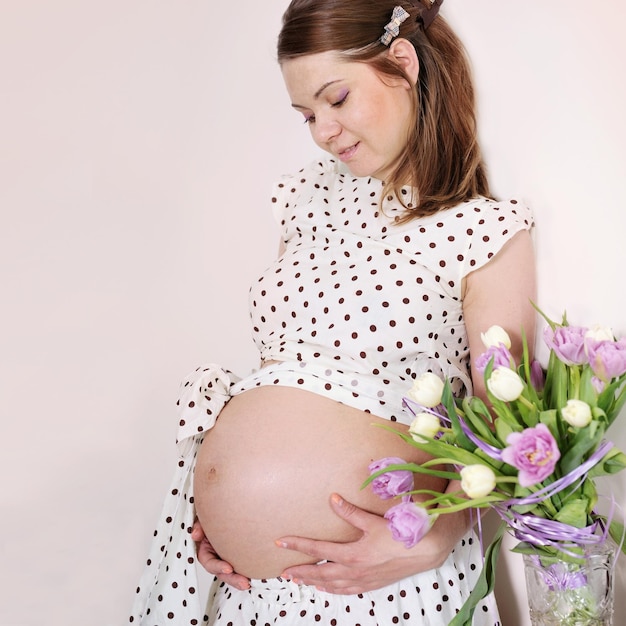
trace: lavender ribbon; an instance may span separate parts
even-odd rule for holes
[[[502,461],[502,450],[484,442],[471,430],[465,421],[461,416],[457,416],[464,434],[478,447],[485,452],[491,457],[498,461]]]
[[[511,529],[515,537],[519,540],[537,546],[551,546],[573,557],[580,556],[568,548],[603,543],[607,537],[607,529],[598,535],[597,531],[599,525],[597,521],[587,527],[579,528],[553,520],[542,518],[528,514],[521,514],[511,509],[507,509],[495,504],[494,508]]]
[[[535,504],[561,491],[570,486],[580,479],[601,460],[614,445],[612,442],[604,441],[598,448],[585,462],[570,472],[566,475],[536,492],[524,498],[516,498],[508,500],[505,504],[512,506],[515,505],[522,505]]]

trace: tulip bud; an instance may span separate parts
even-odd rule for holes
[[[441,402],[444,386],[444,384],[440,377],[430,372],[426,372],[414,380],[412,387],[408,393],[409,397],[418,404],[427,408],[432,408],[438,406]]]
[[[582,401],[574,399],[567,400],[566,406],[561,409],[561,415],[566,422],[572,426],[579,428],[583,428],[591,422],[592,418],[591,408],[588,404]]]
[[[545,373],[543,368],[538,360],[533,360],[531,364],[530,373],[531,383],[534,389],[539,392],[543,390],[545,383]]]
[[[441,431],[441,424],[439,418],[431,413],[423,412],[416,415],[409,427],[409,432],[414,440],[419,443],[426,443],[426,440],[421,437],[424,436],[432,439]]]
[[[497,347],[502,343],[507,349],[507,350],[511,348],[511,341],[509,335],[502,327],[493,324],[485,333],[481,333],[481,338],[486,348]]]
[[[461,486],[464,492],[472,499],[481,498],[486,496],[494,490],[496,485],[496,478],[495,474],[491,468],[485,465],[479,464],[467,466],[461,469],[460,473],[461,479]]]
[[[524,382],[516,372],[506,367],[500,367],[495,368],[487,381],[487,387],[496,399],[506,402],[510,402],[516,400],[521,394],[524,388]]]

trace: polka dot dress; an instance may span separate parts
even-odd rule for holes
[[[395,220],[405,212],[400,202],[387,199],[380,207],[381,181],[371,178],[356,178],[330,158],[278,183],[273,199],[274,212],[280,224],[285,252],[250,289],[250,301],[254,338],[263,360],[298,363],[299,373],[281,378],[281,384],[296,386],[309,384],[303,374],[315,381],[314,391],[389,419],[408,420],[400,402],[415,377],[428,370],[451,379],[455,393],[470,391],[469,348],[462,307],[462,281],[469,273],[485,265],[514,234],[532,226],[531,212],[515,199],[501,203],[481,198],[400,226]],[[411,201],[407,187],[405,202]]]
[[[228,626],[306,625],[367,626],[416,623],[426,626],[446,626],[467,598],[481,569],[482,553],[472,533],[459,543],[441,568],[405,579],[381,590],[355,596],[337,596],[283,580],[253,581],[250,591],[239,591],[215,581],[208,600],[199,597],[194,545],[189,536],[195,515],[193,504],[193,469],[201,441],[230,397],[260,385],[300,387],[385,418],[409,423],[412,416],[402,410],[402,400],[414,377],[428,370],[453,379],[455,392],[471,391],[468,342],[463,319],[461,291],[463,277],[486,264],[513,235],[532,226],[530,210],[515,200],[499,202],[481,198],[402,225],[395,220],[404,212],[400,203],[388,198],[380,207],[381,181],[355,177],[330,158],[282,180],[276,187],[272,205],[281,227],[285,253],[251,286],[250,303],[254,339],[264,361],[278,361],[242,379],[212,363],[201,367],[181,383],[178,438],[180,458],[154,537],[146,567],[140,581],[129,622],[146,626],[213,624]],[[474,626],[498,626],[499,616],[491,597],[475,610]]]

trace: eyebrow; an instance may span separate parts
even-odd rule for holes
[[[314,96],[314,100],[317,100],[327,88],[337,83],[342,81],[344,79],[336,79],[338,80],[333,80],[325,83],[315,92]],[[293,103],[292,104],[292,108],[303,109],[307,108],[307,107]]]

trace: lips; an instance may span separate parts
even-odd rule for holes
[[[357,151],[359,145],[359,141],[353,145],[339,151],[338,154],[338,158],[342,161],[347,161],[351,159]]]

